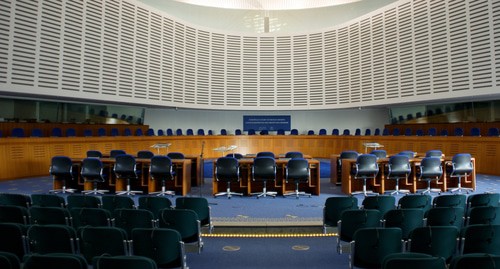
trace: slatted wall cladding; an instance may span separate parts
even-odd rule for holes
[[[343,108],[435,99],[437,94],[445,94],[438,97],[474,96],[486,89],[492,90],[500,85],[500,0],[427,0],[401,1],[346,24],[319,31],[313,29],[308,33],[287,36],[270,34],[252,36],[222,33],[172,19],[166,14],[151,10],[146,6],[126,0],[0,0],[0,90],[22,92],[41,95],[89,98],[106,101],[115,101],[194,108],[211,108],[267,110]]]

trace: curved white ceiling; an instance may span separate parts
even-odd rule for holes
[[[290,10],[305,9],[327,7],[351,3],[360,1],[362,0],[313,0],[315,1],[307,0],[237,0],[174,0],[176,1],[189,4],[204,6],[219,8],[254,10]]]

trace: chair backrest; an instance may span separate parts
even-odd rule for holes
[[[236,129],[235,131],[235,135],[242,135],[242,133],[241,129]]]
[[[468,225],[479,224],[483,224],[500,225],[500,206],[481,206],[477,207],[472,207],[469,213],[467,223]]]
[[[116,155],[113,170],[117,177],[122,178],[137,178],[136,163],[135,157],[131,155],[126,154]]]
[[[458,127],[454,129],[454,135],[457,136],[463,136],[464,134],[464,132],[462,128]]]
[[[137,158],[146,159],[151,159],[154,155],[154,153],[148,150],[140,150],[142,151],[138,151],[137,156]]]
[[[354,234],[358,229],[370,227],[380,227],[381,215],[378,210],[370,209],[350,209],[344,210],[341,214],[340,220],[338,223],[338,234],[339,240],[346,242],[352,242]]]
[[[96,196],[80,194],[72,194],[68,196],[67,195],[66,201],[67,199],[67,208],[71,210],[73,208],[100,208],[102,204],[102,202],[100,198]]]
[[[441,150],[430,150],[426,151],[425,157],[436,157],[441,158],[442,156],[443,155]]]
[[[118,208],[120,209],[115,209],[114,214],[114,226],[121,228],[126,231],[129,239],[133,238],[132,237],[132,230],[136,228],[153,228],[155,223],[154,220],[154,216],[152,212],[148,210],[144,209],[132,209]]]
[[[186,135],[194,135],[193,129],[189,128],[186,130]]]
[[[93,133],[91,129],[85,129],[83,132],[83,136],[85,137],[89,137],[93,136]]]
[[[258,133],[261,135],[269,135],[269,131],[267,130],[262,130]]]
[[[360,154],[356,151],[352,151],[348,150],[350,151],[342,151],[340,154],[339,159],[357,159],[357,158],[359,155]]]
[[[337,227],[337,224],[341,217],[342,212],[346,210],[354,209],[358,209],[358,199],[353,196],[334,196],[332,197],[328,197],[325,202],[323,213],[323,225],[328,226]]]
[[[255,129],[248,129],[247,134],[250,135],[255,135],[256,134]]]
[[[126,154],[126,151],[117,149],[113,150],[111,150],[109,155],[111,158],[115,158],[116,156]]]
[[[409,269],[419,269],[423,268],[430,269],[448,269],[444,258],[440,257],[435,257],[427,255],[420,253],[400,253],[394,254],[387,255],[384,259],[382,263],[382,269],[398,269],[402,268]],[[420,254],[426,256],[419,257],[415,256],[415,254],[419,255]]]
[[[406,195],[402,197],[398,200],[398,208],[418,208],[423,210],[425,215],[432,205],[432,196],[426,194],[424,195]]]
[[[472,127],[470,131],[470,135],[473,136],[481,136],[481,132],[479,128],[477,127]]]
[[[374,209],[379,210],[381,216],[384,216],[387,211],[392,210],[396,208],[396,199],[394,196],[388,195],[377,195],[373,196],[368,196],[363,199],[362,203],[362,207],[365,209]]]
[[[367,136],[371,135],[371,129],[367,128],[366,130],[365,128],[365,132],[364,135]]]
[[[100,256],[107,255],[111,256],[128,255],[129,253],[127,242],[127,236],[125,231],[117,227],[92,227],[86,226],[78,229],[78,235],[80,242],[80,252],[90,265],[93,258]]]
[[[472,194],[468,196],[467,197],[467,207],[469,210],[474,207],[481,206],[498,206],[499,204],[500,197],[500,193],[475,193],[477,194]]]
[[[143,136],[143,132],[142,128],[136,128],[135,132],[135,136]]]
[[[377,150],[373,150],[369,153],[375,155],[378,159],[382,158],[386,158],[387,156],[387,152],[386,150],[376,149]]]
[[[53,156],[51,160],[50,173],[51,175],[65,179],[74,177],[73,176],[73,163],[71,159],[69,157],[65,156]]]
[[[146,131],[146,136],[154,136],[155,134],[155,133],[154,129],[150,128],[149,127]]]
[[[26,243],[26,227],[24,224],[14,223],[0,223],[0,238],[3,240],[0,240],[0,252],[6,252],[15,254],[21,261],[26,253],[28,255],[28,251]]]
[[[395,209],[387,211],[383,218],[384,220],[384,227],[399,227],[402,231],[402,236],[406,241],[409,237],[413,229],[417,227],[424,227],[424,211],[421,209],[417,209],[409,208],[407,209]]]
[[[137,206],[135,206],[135,202],[132,198],[128,196],[114,195],[107,195],[102,197],[102,208],[107,209],[113,216],[116,209],[120,209],[124,208],[129,209],[133,209]]]
[[[197,135],[205,135],[205,133],[204,129],[198,129],[197,131]]]
[[[27,207],[12,205],[0,205],[0,223],[14,223],[27,225],[30,222],[28,209]]]
[[[97,158],[89,157],[91,158],[86,158],[82,160],[81,168],[80,170],[80,174],[84,180],[89,181],[93,181],[104,182],[103,171],[103,164],[101,160]]]
[[[42,137],[43,135],[43,134],[42,130],[38,128],[35,128],[31,130],[31,137]]]
[[[166,135],[169,136],[173,136],[174,134],[172,129],[171,128],[167,128],[169,129],[166,129]]]
[[[220,132],[221,135],[227,135],[227,130],[225,129],[221,129]]]
[[[64,197],[54,194],[43,194],[36,193],[32,194],[31,195],[32,206],[47,207],[65,207],[66,202],[65,201]]]
[[[420,163],[420,177],[421,179],[430,178],[439,178],[442,176],[443,172],[442,163],[440,159],[435,157],[423,157]]]
[[[448,136],[448,130],[446,129],[442,129],[440,133],[441,136]]]
[[[378,174],[379,170],[379,169],[376,156],[372,154],[362,154],[357,157],[354,170],[352,172],[355,178],[362,177],[374,177]]]
[[[166,155],[170,158],[173,159],[185,159],[185,155],[183,153],[179,152],[170,152]]]
[[[0,250],[0,268],[7,269],[20,269],[21,267],[21,262],[19,258],[14,254],[9,252],[1,252]]]
[[[458,228],[456,229],[460,229],[463,227],[465,220],[465,208],[461,207],[435,207],[430,209],[429,209],[426,216],[427,220],[427,226],[454,226]]]
[[[417,227],[411,232],[409,240],[409,249],[408,251],[428,254],[434,256],[443,257],[448,263],[452,257],[457,254],[457,248],[460,231],[456,226],[426,226],[424,227]]]
[[[67,128],[65,132],[66,137],[74,137],[76,136],[76,132],[75,128]]]
[[[0,193],[0,205],[6,205],[19,206],[29,208],[32,204],[31,198],[30,196],[26,194],[16,193]]]
[[[314,135],[315,134],[314,130],[308,130],[307,135]]]
[[[106,129],[104,128],[99,128],[97,132],[97,135],[100,136],[106,136],[107,134]]]
[[[123,136],[132,136],[132,132],[130,128],[125,128],[123,131]]]
[[[134,254],[140,256],[147,257],[154,260],[157,265],[162,268],[185,268],[184,246],[180,233],[174,229],[160,228],[150,229],[138,228],[133,230],[132,235]],[[123,267],[112,267],[115,268],[125,268]],[[138,268],[145,268],[143,267],[135,267]]]
[[[175,209],[189,209],[195,211],[202,226],[211,225],[211,212],[209,204],[207,199],[203,197],[177,197],[175,203]]]
[[[172,161],[170,157],[161,155],[157,155],[153,157],[152,156],[149,171],[150,175],[153,179],[158,180],[169,180],[173,179],[173,172]]]
[[[237,159],[233,157],[222,157],[217,159],[215,167],[215,171],[216,179],[219,181],[239,181],[239,164]]]
[[[397,154],[400,155],[404,155],[408,157],[410,159],[414,158],[415,154],[415,152],[407,150],[403,151],[402,151]]]
[[[277,131],[277,135],[285,135],[285,130],[283,129],[278,129]]]
[[[296,182],[307,182],[309,179],[309,164],[307,160],[303,158],[291,158],[287,163],[285,173],[285,178],[287,182],[292,181],[292,180]]]
[[[398,178],[402,178],[408,176],[411,172],[411,167],[408,156],[403,155],[394,155],[389,158],[388,165],[387,164],[388,171],[387,178],[389,179]]]
[[[100,151],[96,150],[88,150],[86,153],[86,157],[102,158],[103,156],[103,155]]]
[[[49,253],[51,254],[37,255],[30,255],[25,258],[23,265],[23,269],[44,269],[53,268],[76,269],[88,269],[87,261],[81,256],[77,254],[59,253]]]
[[[156,269],[158,268],[154,260],[143,255],[139,256],[138,254],[133,256],[104,256],[96,257],[93,261],[93,268],[100,269],[118,269],[116,268],[125,269],[138,269],[136,268],[145,269]]]
[[[435,207],[459,207],[466,208],[466,202],[467,196],[464,194],[454,194],[452,195],[439,195],[434,197],[432,201],[432,206]]]
[[[23,128],[20,128],[16,127],[11,130],[11,136],[14,137],[25,137],[25,132]]]
[[[119,132],[118,128],[111,128],[110,133],[111,136],[118,136],[120,135]]]
[[[77,237],[76,232],[73,227],[66,225],[31,225],[27,231],[27,236],[29,244],[30,253],[42,254],[53,253],[68,253],[77,254],[77,245],[76,247]]]
[[[436,136],[437,134],[437,129],[433,127],[432,127],[428,129],[428,135],[431,136]]]
[[[29,207],[30,220],[31,224],[38,224],[42,225],[51,224],[67,225],[71,225],[71,218],[69,210],[65,208],[57,207]]]
[[[326,135],[327,134],[327,130],[323,128],[321,129],[320,129],[318,134],[321,135]]]
[[[390,134],[390,130],[386,128],[385,127],[382,131],[382,135],[385,136],[391,135]]]
[[[163,228],[173,229],[179,232],[184,243],[188,243],[199,242],[201,239],[200,222],[198,217],[195,211],[187,209],[165,209],[160,212],[158,227]]]
[[[490,136],[500,136],[500,133],[499,128],[493,127],[492,127],[488,129],[488,131],[487,135]]]
[[[473,165],[471,160],[472,158],[470,154],[468,153],[458,153],[460,154],[455,154],[452,158],[452,169],[451,176],[459,174],[461,175],[466,174],[470,174],[473,170]]]
[[[82,207],[80,208],[76,207],[69,210],[72,217],[73,227],[77,229],[81,227],[89,226],[98,227],[104,227],[111,226],[112,222],[112,216],[108,209],[100,208],[88,208]]]
[[[500,268],[500,255],[493,255],[486,253],[472,253],[468,254],[459,255],[453,258],[450,263],[449,269],[468,269],[472,268],[491,269]]]
[[[180,136],[184,134],[183,133],[182,128],[181,130],[180,128],[176,130],[176,135]]]
[[[400,129],[398,128],[394,128],[392,134],[394,136],[399,136],[400,134]]]
[[[361,129],[360,128],[356,128],[355,130],[355,134],[353,135],[357,136],[360,136],[361,134]]]
[[[299,133],[297,129],[292,129],[291,128],[290,135],[298,135]]]
[[[153,214],[155,219],[159,219],[159,212],[164,209],[170,209],[172,208],[172,204],[171,200],[164,196],[141,196],[138,200],[138,208],[141,209],[145,209],[151,211]]]
[[[380,268],[385,257],[390,254],[402,252],[402,236],[401,229],[395,228],[389,228],[371,227],[369,228],[361,228],[356,231],[353,237],[353,252],[351,255],[352,264],[357,267],[364,268]]]
[[[256,155],[256,157],[266,157],[264,156],[275,158],[275,154],[273,152],[265,151],[263,152],[258,152]]]
[[[244,157],[243,154],[239,153],[229,153],[225,156],[228,157],[232,157],[238,159],[238,160],[243,158]]]
[[[302,158],[304,157],[302,152],[293,151],[285,153],[285,158]]]
[[[476,224],[474,225],[469,225],[464,227],[463,232],[463,236],[461,250],[462,254],[473,253],[487,253],[496,255],[500,255],[500,225],[480,224]]]
[[[333,129],[332,130],[332,135],[339,135],[340,134],[339,129],[335,128]]]
[[[260,157],[256,157],[252,166],[252,179],[255,181],[260,181],[275,180],[276,178],[276,162],[274,158],[269,156],[262,156]]]
[[[350,130],[348,129],[344,129],[342,135],[350,135]]]

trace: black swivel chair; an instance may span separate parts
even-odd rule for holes
[[[148,150],[142,150],[137,152],[137,158],[142,159],[151,159],[154,155],[154,153]]]
[[[303,153],[301,152],[291,151],[293,152],[288,152],[285,154],[285,158],[304,158]]]
[[[379,167],[377,161],[377,157],[372,154],[362,154],[357,157],[355,165],[351,171],[354,179],[359,179],[363,180],[363,187],[362,191],[351,192],[351,195],[362,194],[366,196],[373,193],[373,191],[367,190],[367,179],[375,179],[379,171]]]
[[[358,151],[348,150],[340,153],[339,157],[337,160],[336,167],[337,165],[337,178],[340,179],[342,175],[342,160],[345,159],[357,159],[357,158],[359,155]],[[338,180],[337,185],[339,185],[341,184],[340,180]]]
[[[69,157],[65,156],[54,156],[51,160],[51,165],[49,171],[52,176],[54,181],[61,181],[62,186],[61,189],[56,189],[49,191],[55,193],[59,192],[64,193],[73,193],[76,189],[68,189],[66,186],[66,180],[73,180],[75,176],[73,169],[73,162]]]
[[[221,192],[214,195],[214,197],[225,196],[229,199],[234,195],[242,196],[242,193],[236,193],[231,191],[231,182],[239,182],[240,178],[240,173],[239,164],[237,159],[233,157],[222,157],[217,159],[215,167],[215,173],[217,181],[222,181],[227,183],[227,187],[226,192]]]
[[[83,159],[81,166],[80,174],[83,179],[87,182],[92,182],[93,186],[93,190],[85,190],[81,193],[88,194],[105,194],[109,190],[99,190],[98,187],[99,183],[105,183],[105,178],[103,174],[103,164],[99,158],[92,158],[87,158]]]
[[[166,155],[171,159],[184,159],[185,157],[183,153],[177,152],[171,152]]]
[[[310,177],[309,164],[307,160],[302,158],[293,158],[288,161],[285,171],[285,179],[286,183],[293,181],[295,184],[295,190],[292,192],[284,193],[283,196],[293,196],[297,198],[297,199],[301,196],[306,196],[311,197],[311,194],[301,191],[299,191],[299,187],[300,183],[307,183]]]
[[[395,155],[390,157],[387,165],[388,171],[386,178],[388,180],[395,180],[395,186],[394,190],[387,190],[392,195],[397,195],[401,193],[408,193],[410,190],[400,190],[399,183],[400,180],[403,179],[406,181],[411,172],[411,168],[408,156],[400,155]]]
[[[466,188],[461,186],[462,178],[465,178],[473,172],[473,165],[471,159],[471,155],[467,153],[460,153],[453,156],[452,161],[452,170],[449,177],[456,177],[458,182],[456,187],[449,190],[452,192],[462,192],[463,189],[467,192],[474,190],[471,188]]]
[[[443,155],[441,150],[428,150],[425,155],[425,157],[436,157],[441,158]]]
[[[256,157],[268,157],[275,158],[275,154],[273,152],[269,152],[265,151],[267,152],[258,152],[256,155]]]
[[[100,151],[96,150],[88,150],[86,153],[86,157],[102,158],[103,156],[103,155]]]
[[[152,192],[149,194],[155,194],[158,196],[170,195],[175,196],[175,191],[166,190],[166,180],[174,180],[174,176],[172,164],[172,160],[166,156],[158,155],[151,158],[151,162],[149,170],[150,175],[153,180],[161,181],[161,191],[157,192]]]
[[[126,191],[120,191],[115,194],[120,195],[133,195],[137,193],[142,193],[142,191],[135,191],[131,190],[131,180],[138,180],[139,177],[136,165],[136,161],[134,157],[130,155],[126,154],[120,154],[115,157],[115,163],[113,169],[117,179],[123,179],[127,181],[126,186]]]
[[[267,184],[266,186],[267,181],[276,181],[276,162],[273,157],[265,156],[260,157],[256,157],[253,164],[252,169],[252,177],[253,181],[262,181],[263,186],[262,192],[254,193],[250,195],[257,195],[257,198],[262,197],[270,196],[275,197],[277,193],[275,192],[271,192],[267,191]]]
[[[110,152],[110,156],[111,158],[115,158],[116,156],[125,154],[127,153],[123,150],[111,150]]]
[[[440,193],[442,191],[439,189],[431,189],[431,182],[440,180],[443,174],[442,164],[440,158],[432,157],[424,157],[420,163],[420,170],[418,180],[427,182],[427,188],[420,192],[423,194],[432,192],[436,192]]]

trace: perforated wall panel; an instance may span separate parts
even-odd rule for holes
[[[138,3],[125,0],[16,0],[0,0],[0,92],[44,96],[131,103],[147,106],[169,106],[193,108],[262,110],[321,109],[386,105],[451,98],[465,98],[500,93],[500,2],[492,0],[403,0],[343,25],[294,35],[266,34],[251,36],[216,31],[182,21]]]

